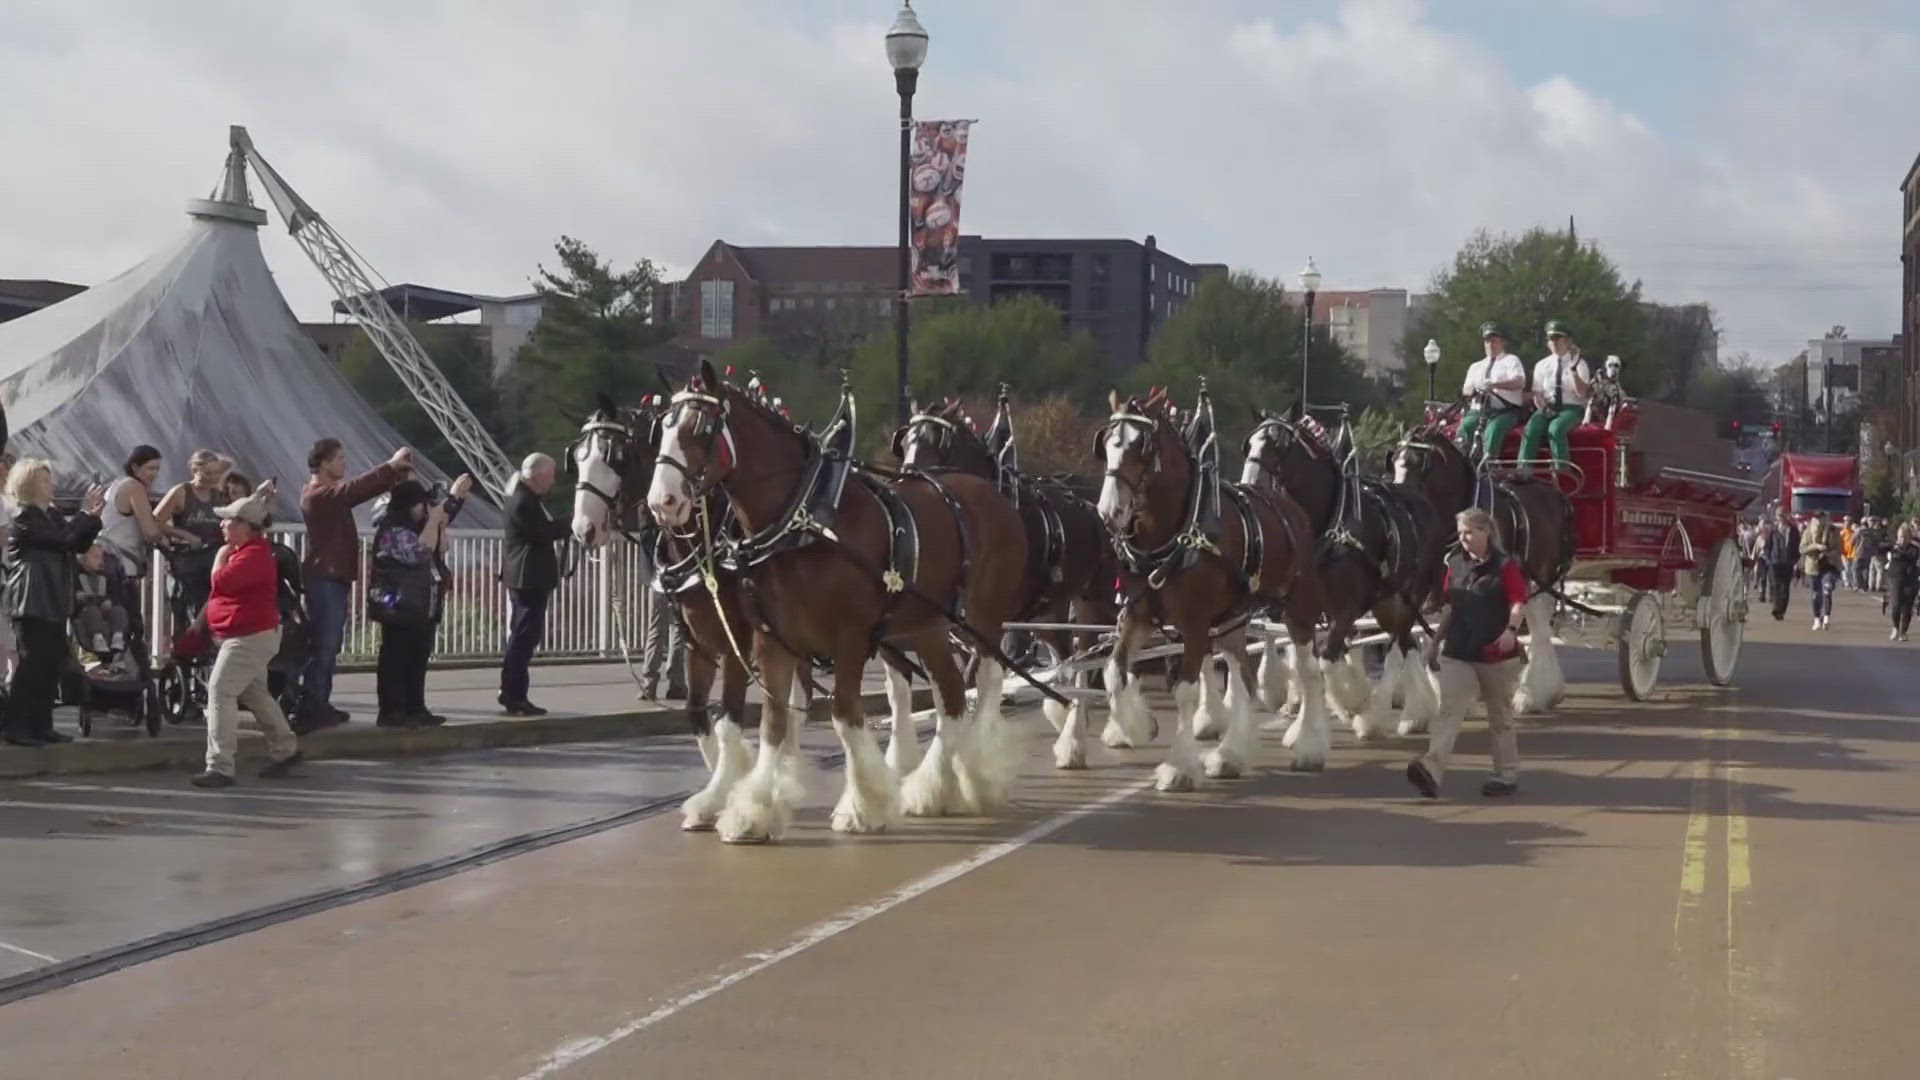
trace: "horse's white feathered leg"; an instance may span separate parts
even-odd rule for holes
[[[1293,661],[1294,682],[1300,686],[1301,707],[1295,730],[1288,731],[1293,754],[1291,768],[1295,771],[1318,772],[1323,770],[1331,745],[1330,721],[1324,688],[1321,684],[1319,663],[1312,655],[1310,643],[1290,648],[1290,657]]]

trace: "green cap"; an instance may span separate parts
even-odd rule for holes
[[[1482,324],[1480,331],[1481,340],[1493,336],[1498,336],[1505,340],[1508,336],[1502,327],[1497,322],[1489,321]]]
[[[1558,335],[1573,339],[1575,336],[1570,324],[1562,320],[1555,319],[1548,321],[1545,328],[1546,336],[1551,337]]]

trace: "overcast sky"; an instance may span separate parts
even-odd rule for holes
[[[916,110],[923,117],[977,117],[962,220],[965,231],[1004,236],[1147,236],[1175,255],[1290,278],[1311,253],[1334,288],[1422,287],[1473,230],[1577,223],[1657,300],[1712,302],[1728,335],[1723,349],[1778,363],[1835,322],[1862,338],[1898,329],[1900,181],[1920,150],[1920,2],[1895,0],[918,0],[932,40]],[[0,6],[0,99],[8,102],[7,151],[0,163],[0,276],[97,282],[138,261],[183,226],[182,203],[215,185],[230,123],[246,123],[264,154],[388,279],[489,293],[521,292],[559,234],[574,234],[620,262],[645,257],[683,270],[717,237],[740,243],[891,243],[895,101],[881,43],[895,0],[667,0],[259,3],[255,0],[9,0]],[[266,253],[297,313],[323,318],[328,290],[275,224]]]

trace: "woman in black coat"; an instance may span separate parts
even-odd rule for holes
[[[71,737],[55,731],[52,715],[60,681],[71,660],[67,628],[75,603],[75,563],[77,555],[91,546],[102,525],[99,515],[105,501],[104,489],[96,484],[86,492],[80,513],[65,519],[53,509],[55,483],[51,467],[45,460],[27,457],[14,466],[7,478],[7,493],[18,507],[7,542],[4,564],[4,603],[18,642],[18,658],[8,690],[4,735],[6,743],[32,747],[71,741]]]

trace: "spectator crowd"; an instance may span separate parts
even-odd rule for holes
[[[133,446],[120,476],[63,499],[55,497],[64,480],[48,460],[0,456],[0,686],[0,737],[13,746],[42,747],[73,740],[54,724],[54,708],[122,682],[156,678],[148,657],[161,654],[173,673],[194,670],[186,719],[206,722],[206,768],[191,781],[202,789],[232,786],[242,712],[250,713],[266,738],[265,778],[289,776],[301,761],[300,737],[354,719],[333,702],[336,669],[356,595],[378,629],[375,726],[415,729],[445,723],[426,703],[427,674],[454,577],[447,555],[449,532],[474,487],[471,475],[442,486],[418,476],[412,451],[404,447],[366,474],[350,475],[343,443],[330,437],[314,443],[298,501],[306,541],[301,556],[274,538],[275,478],[254,484],[227,456],[200,449],[185,462],[185,477],[155,496],[166,462],[154,446]],[[511,610],[503,642],[498,703],[507,716],[545,715],[531,699],[529,664],[541,645],[550,599],[563,578],[557,546],[570,537],[570,524],[545,505],[557,477],[552,457],[529,455],[505,500],[504,551],[498,574]],[[655,698],[664,669],[671,695],[680,693],[681,654],[668,603],[647,606],[644,697]],[[163,557],[170,585],[165,609],[150,621],[140,597],[157,552]],[[373,532],[364,552],[355,513],[365,504]]]

